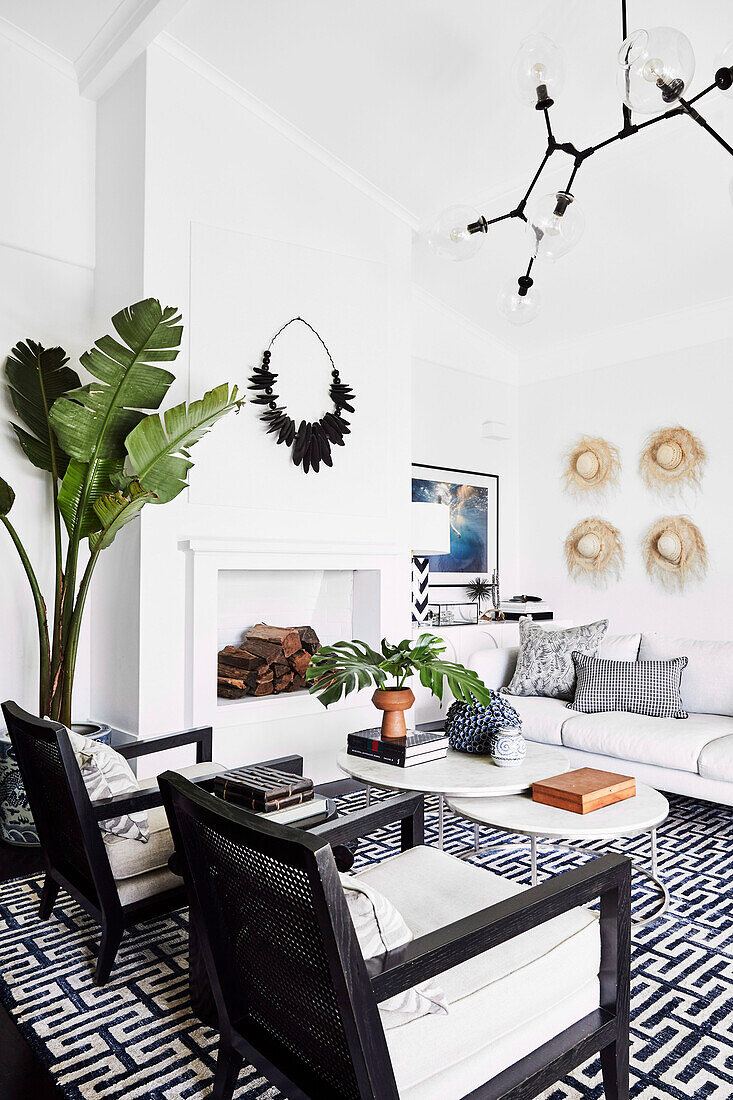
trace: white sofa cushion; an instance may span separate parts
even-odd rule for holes
[[[690,712],[733,716],[733,642],[699,640],[680,638],[653,633],[643,633],[639,655],[639,660],[655,660],[681,656],[688,656],[688,664],[683,675],[681,688],[683,704]]]
[[[577,909],[548,922],[440,975],[439,980],[451,1008],[447,1016],[429,1015],[385,1032],[402,1100],[458,1100],[599,1005],[600,943],[597,918],[585,909]],[[417,937],[522,891],[522,887],[433,848],[421,846],[365,870],[359,876],[390,898]]]
[[[562,727],[562,743],[566,746],[625,760],[638,761],[667,768],[697,773],[699,759],[703,749],[709,742],[733,732],[733,718],[726,716],[690,713],[686,721],[663,718],[655,718],[624,712],[603,712],[592,714],[577,714],[569,717]]]
[[[596,657],[601,642],[607,630],[608,619],[577,627],[551,631],[545,630],[541,624],[525,619],[519,621],[520,650],[515,671],[510,683],[504,690],[512,696],[546,696],[568,700],[572,699],[575,683],[575,671],[571,655],[574,650]]]
[[[561,700],[547,697],[519,696],[511,696],[511,704],[521,717],[523,735],[531,740],[547,744],[562,745],[561,733],[563,724],[569,717],[567,704]]]
[[[700,775],[705,778],[733,783],[733,733],[709,742],[703,749],[699,757],[698,770]]]
[[[639,633],[631,634],[608,636],[604,637],[599,648],[598,656],[603,659],[625,661],[637,661],[642,635]]]

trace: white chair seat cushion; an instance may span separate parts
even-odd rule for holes
[[[733,733],[711,741],[705,746],[700,754],[698,768],[700,775],[705,778],[733,783]]]
[[[164,807],[158,806],[147,810],[149,838],[145,845],[110,833],[102,834],[121,903],[126,904],[182,884],[182,880],[167,870],[168,861],[173,852],[173,842]],[[210,761],[174,770],[192,779],[224,768]],[[138,781],[141,790],[158,788],[157,776]]]
[[[686,721],[669,718],[656,718],[620,711],[573,715],[563,724],[562,741],[564,746],[630,761],[636,761],[682,771],[697,773],[699,758],[705,746],[715,739],[733,732],[733,718],[717,715],[690,713]]]
[[[438,979],[449,1004],[448,1016],[429,1015],[385,1032],[402,1100],[457,1100],[599,1006],[600,941],[597,918],[583,908],[567,913],[441,974]],[[421,846],[362,871],[359,876],[388,897],[398,909],[416,938],[522,891],[522,887],[432,848]]]
[[[531,740],[547,744],[562,745],[562,727],[568,716],[567,705],[563,700],[538,696],[510,696],[511,706],[519,713],[522,723],[522,733]]]

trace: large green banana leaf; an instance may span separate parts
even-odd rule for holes
[[[193,464],[189,457],[190,448],[203,437],[218,420],[232,410],[238,410],[244,402],[237,397],[237,387],[233,386],[230,393],[229,386],[225,383],[206,393],[203,398],[187,405],[183,403],[168,410],[162,415],[152,414],[140,421],[127,437],[126,445],[132,467],[142,486],[155,494],[157,503],[165,503],[175,498],[186,486],[187,473]]]
[[[0,517],[5,516],[9,513],[13,505],[15,499],[15,495],[14,491],[9,484],[0,477]]]
[[[31,339],[16,345],[8,357],[6,369],[11,399],[18,415],[30,432],[15,423],[11,425],[26,455],[33,465],[62,479],[68,463],[68,458],[59,445],[49,419],[51,408],[56,400],[70,390],[80,385],[79,375],[67,365],[69,359],[62,347],[45,348]]]
[[[90,549],[94,552],[103,550],[110,546],[119,531],[139,514],[145,504],[155,499],[155,494],[146,490],[136,481],[132,481],[126,494],[119,492],[112,494],[105,494],[97,499],[94,504],[94,510],[101,525],[101,531],[90,534],[89,539]]]
[[[177,355],[182,333],[179,314],[173,306],[163,309],[156,299],[146,299],[122,310],[111,319],[123,343],[108,335],[98,340],[93,348],[81,357],[81,363],[98,381],[71,391],[56,401],[51,411],[51,422],[62,446],[72,458],[59,491],[59,508],[69,530],[81,537],[99,529],[100,522],[93,506],[96,499],[118,486],[122,478],[125,455],[124,442],[131,429],[144,418],[143,409],[158,409],[175,376],[155,364],[173,361]]]

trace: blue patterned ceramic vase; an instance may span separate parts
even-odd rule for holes
[[[0,730],[0,838],[7,843],[16,845],[39,846],[39,839],[28,802],[10,738],[5,730]],[[109,725],[90,723],[71,726],[77,732],[101,741],[106,744],[110,744],[111,732]]]
[[[515,728],[501,729],[491,737],[490,750],[494,764],[499,767],[516,767],[522,764],[526,754],[526,742],[520,730]]]
[[[510,728],[521,729],[521,719],[504,695],[492,693],[491,701],[485,705],[475,703],[471,704],[455,701],[446,714],[445,730],[448,736],[450,747],[457,751],[480,755],[490,755],[492,739],[500,732]]]

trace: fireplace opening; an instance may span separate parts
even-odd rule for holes
[[[279,627],[260,622],[245,632],[240,645],[227,645],[219,651],[217,665],[217,696],[222,699],[240,699],[246,696],[261,697],[306,690],[306,671],[313,655],[320,647],[320,639],[312,626]]]

